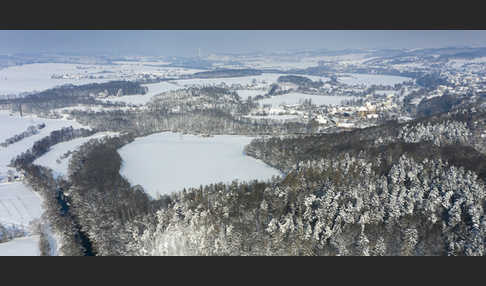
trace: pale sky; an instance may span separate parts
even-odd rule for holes
[[[0,30],[0,54],[48,52],[53,53],[64,52],[94,54],[149,55],[168,56],[195,56],[199,47],[203,54],[216,53],[235,53],[259,51],[268,52],[290,50],[300,50],[327,49],[336,50],[343,49],[406,48],[433,48],[451,46],[477,46],[486,47],[486,30],[440,30],[436,31],[424,30],[154,30]]]

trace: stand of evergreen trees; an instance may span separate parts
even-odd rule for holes
[[[343,154],[335,159],[304,162],[290,171],[283,179],[265,183],[261,182],[218,184],[186,190],[172,195],[170,205],[156,213],[154,220],[133,221],[126,227],[134,234],[130,246],[133,255],[484,255],[486,227],[484,181],[473,172],[452,166],[441,160],[424,160],[419,162],[404,154],[383,176],[375,171],[381,160],[370,161],[364,154],[355,157]]]

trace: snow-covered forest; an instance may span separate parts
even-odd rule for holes
[[[399,125],[393,124],[336,134],[308,135],[253,140],[245,152],[281,170],[285,175],[270,180],[211,184],[197,188],[189,188],[153,199],[148,197],[141,186],[132,186],[120,174],[122,160],[117,150],[135,139],[129,132],[122,136],[92,139],[73,153],[67,178],[55,178],[48,169],[30,164],[31,160],[17,160],[16,164],[24,171],[27,182],[45,197],[49,198],[45,215],[56,232],[60,234],[60,253],[66,255],[483,255],[486,235],[485,198],[486,156],[470,146],[460,144],[470,142],[462,140],[476,134],[466,126],[484,119],[484,112],[471,112],[463,116],[468,122],[450,124],[414,122]],[[388,142],[374,143],[378,137],[386,137]],[[437,117],[428,119],[433,122],[442,120]],[[41,151],[33,151],[30,156],[34,157]],[[69,130],[68,138],[76,135]]]
[[[1,123],[0,149],[0,255],[12,255],[11,246],[27,255],[112,256],[138,255],[293,256],[347,256],[486,255],[486,97],[481,88],[463,91],[458,86],[475,86],[464,77],[413,68],[403,71],[373,53],[367,56],[344,58],[346,65],[324,58],[318,66],[283,70],[217,68],[204,70],[180,68],[180,73],[160,74],[170,67],[145,64],[156,76],[140,74],[131,80],[116,76],[114,70],[69,66],[64,74],[52,74],[45,90],[0,97]],[[86,84],[54,86],[53,80],[82,77]],[[92,69],[106,77],[99,80],[89,73]],[[136,64],[112,63],[112,69]],[[373,71],[366,75],[367,62]],[[432,57],[424,57],[423,61],[433,61]]]

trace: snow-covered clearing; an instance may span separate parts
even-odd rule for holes
[[[303,74],[305,75],[298,75],[296,76],[301,76],[306,77],[314,81],[319,81],[326,82],[330,80],[330,78],[321,76],[307,75]]]
[[[322,105],[338,105],[344,100],[348,99],[352,99],[354,97],[338,96],[332,96],[312,95],[301,93],[293,92],[288,94],[273,96],[259,101],[263,104],[270,104],[273,106],[277,106],[283,104],[287,104],[291,105],[303,103],[302,102],[307,99],[311,99],[313,104]]]
[[[148,88],[147,94],[141,95],[142,94],[134,95],[130,95],[118,97],[111,97],[103,99],[101,101],[121,102],[128,103],[126,104],[144,105],[150,101],[153,97],[164,92],[180,89],[183,87],[166,81],[158,83],[151,84],[147,84],[141,85]]]
[[[481,65],[482,64],[486,64],[486,57],[476,57],[478,58],[467,59],[463,59],[459,58],[455,59],[450,59],[447,63],[447,65],[453,68],[457,69],[462,68],[466,65],[477,64]]]
[[[395,95],[396,93],[396,91],[392,90],[376,90],[373,92],[377,95],[384,95],[388,96]]]
[[[342,83],[350,85],[354,85],[361,84],[369,86],[374,84],[375,85],[393,85],[407,81],[411,79],[406,77],[386,75],[368,74],[343,74],[338,77],[338,81],[342,82]]]
[[[5,243],[0,243],[0,256],[40,256],[39,243],[39,235],[33,235],[31,236],[23,237],[14,239]]]
[[[260,95],[262,95],[266,93],[266,90],[236,90],[237,94],[239,95],[242,100],[247,100],[250,96],[253,97]]]
[[[117,135],[117,133],[109,132],[100,132],[88,137],[83,137],[64,142],[62,142],[51,147],[50,151],[37,159],[33,162],[35,164],[47,167],[52,169],[55,177],[60,176],[67,176],[68,170],[69,161],[72,155],[70,155],[65,158],[60,159],[63,155],[70,151],[74,151],[82,145],[92,139],[103,138],[101,137]]]
[[[127,178],[132,185],[141,184],[147,193],[154,197],[158,194],[168,194],[174,191],[179,191],[186,187],[197,187],[211,183],[224,182],[230,182],[235,178],[243,181],[255,179],[268,179],[275,175],[280,175],[279,171],[258,160],[243,154],[243,148],[254,138],[250,137],[225,135],[210,137],[203,137],[192,135],[183,135],[178,133],[165,132],[139,138],[133,142],[121,148],[119,152],[123,160],[123,164],[120,173]]]

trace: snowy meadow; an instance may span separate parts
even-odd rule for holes
[[[184,135],[176,133],[165,132],[139,138],[119,150],[123,163],[120,172],[132,185],[141,184],[149,195],[156,197],[159,194],[168,194],[175,191],[179,191],[186,187],[197,187],[208,184],[222,182],[230,182],[235,179],[243,181],[257,179],[263,180],[280,175],[279,171],[267,165],[261,161],[245,155],[242,150],[253,138],[249,137],[225,135],[210,137],[203,137],[192,135]]]
[[[322,105],[339,105],[343,100],[352,99],[352,97],[342,96],[334,96],[312,95],[296,92],[292,92],[287,94],[277,96],[273,96],[269,98],[264,99],[260,101],[263,104],[270,104],[273,106],[278,106],[282,104],[288,104],[293,105],[301,103],[305,100],[311,100],[313,104]]]
[[[386,75],[370,74],[344,74],[338,77],[338,81],[348,85],[364,85],[368,86],[375,85],[386,85],[391,86],[411,80],[411,78],[399,76]]]

